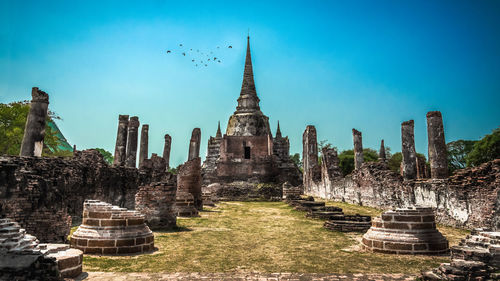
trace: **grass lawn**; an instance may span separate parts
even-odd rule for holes
[[[170,232],[155,232],[155,245],[159,250],[151,254],[131,256],[116,256],[110,257],[84,256],[84,271],[151,272],[265,272],[341,273],[417,273],[424,269],[429,269],[449,260],[449,257],[403,256],[371,253],[359,251],[360,234],[333,232],[322,229],[323,221],[304,218],[305,213],[294,210],[283,202],[220,202],[217,207],[201,212],[200,218],[177,218],[179,230]],[[356,213],[374,215],[380,214],[381,210],[342,203],[328,203],[342,207],[347,214]],[[468,231],[446,227],[440,227],[440,231],[450,240],[450,244],[456,244]]]

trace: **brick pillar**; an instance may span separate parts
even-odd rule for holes
[[[168,170],[169,167],[169,162],[171,147],[171,136],[168,134],[167,134],[164,136],[165,140],[163,153],[163,157],[166,162],[166,166]]]
[[[315,127],[311,125],[308,125],[305,130],[303,134],[303,180],[304,190],[310,191],[309,181],[315,179],[315,171],[319,171],[318,158],[317,135]]]
[[[32,87],[32,98],[30,108],[25,126],[25,129],[20,151],[20,156],[33,156],[40,157],[42,154],[45,132],[45,128],[48,109],[49,99],[48,94],[40,90],[36,87]]]
[[[446,146],[444,132],[443,121],[441,113],[438,111],[432,111],[427,113],[427,122],[428,144],[428,155],[431,168],[431,177],[436,179],[449,177],[448,176],[447,147]]]
[[[414,138],[414,121],[412,120],[402,122],[401,127],[402,149],[402,172],[403,178],[408,179],[416,179],[417,174],[416,159],[415,143]]]
[[[200,146],[201,138],[201,131],[199,128],[195,128],[194,130],[193,128],[192,135],[190,141],[189,150],[188,161],[196,158],[199,157]]]
[[[118,126],[117,137],[115,146],[115,150],[113,164],[115,166],[124,166],[126,161],[127,134],[128,127],[128,123],[129,115],[119,115],[119,122]]]
[[[140,124],[137,116],[134,116],[130,118],[128,126],[127,146],[126,155],[126,166],[129,167],[136,167],[137,148],[138,144],[138,128]]]
[[[142,167],[144,160],[148,159],[148,138],[149,126],[148,124],[144,124],[143,126],[142,124],[141,135],[140,144],[139,163],[139,167]]]
[[[386,160],[386,153],[385,148],[384,141],[382,138],[379,152],[379,158],[378,160],[382,162],[385,162]]]
[[[363,159],[363,151],[362,140],[362,136],[361,132],[356,130],[357,129],[352,129],[354,148],[354,160],[355,168],[356,170],[360,168],[364,160]]]

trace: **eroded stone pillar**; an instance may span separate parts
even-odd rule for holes
[[[128,125],[127,145],[126,156],[126,166],[129,167],[136,167],[137,150],[138,144],[138,128],[140,124],[137,116],[134,116],[130,118]]]
[[[414,138],[414,120],[410,120],[402,123],[401,126],[402,150],[402,174],[403,178],[408,179],[416,179],[417,174],[416,159],[415,143]]]
[[[188,161],[196,158],[199,157],[200,146],[201,138],[201,131],[199,128],[195,128],[194,130],[193,128],[192,135],[190,141],[189,150]]]
[[[124,166],[126,162],[127,137],[127,133],[129,120],[129,115],[119,115],[119,122],[118,126],[117,137],[115,146],[115,150],[113,164],[115,166]]]
[[[384,162],[386,161],[386,153],[385,148],[384,141],[382,138],[379,152],[379,159],[377,160]]]
[[[167,133],[164,137],[165,140],[163,153],[163,157],[166,162],[166,167],[168,170],[169,166],[169,162],[171,147],[171,136],[168,134]]]
[[[431,168],[431,177],[439,179],[440,178],[448,178],[447,149],[445,141],[443,122],[441,112],[437,111],[432,111],[427,113],[427,122],[428,144],[428,155]]]
[[[40,157],[42,154],[45,132],[45,128],[48,109],[49,99],[48,94],[40,90],[36,87],[32,87],[32,98],[30,108],[25,126],[25,129],[20,151],[20,156],[33,156]]]
[[[318,156],[317,135],[315,127],[311,125],[308,125],[305,130],[303,134],[303,183],[305,191],[310,191],[310,186],[309,182],[314,179],[321,176],[319,167],[318,162]]]
[[[356,170],[360,168],[363,162],[363,151],[362,140],[362,136],[361,132],[353,128],[352,130],[354,147],[354,160],[355,168]]]
[[[143,124],[145,125],[142,125],[141,133],[140,146],[139,163],[139,167],[142,167],[144,160],[148,159],[148,137],[149,125],[147,124]]]

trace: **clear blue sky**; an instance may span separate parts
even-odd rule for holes
[[[249,27],[256,84],[262,111],[269,116],[273,133],[279,119],[283,134],[290,136],[291,153],[301,152],[302,134],[307,124],[316,125],[319,140],[327,139],[341,150],[352,148],[352,127],[362,131],[364,146],[378,149],[380,138],[394,151],[401,150],[400,123],[414,118],[417,151],[427,154],[425,113],[431,110],[440,110],[444,116],[446,140],[478,139],[500,125],[500,1],[234,1],[16,1],[2,0],[0,6],[0,102],[30,99],[30,88],[36,85],[50,94],[50,108],[65,119],[57,123],[71,144],[76,144],[79,149],[101,147],[113,152],[119,114],[138,115],[141,122],[150,125],[150,153],[162,153],[164,133],[169,133],[173,138],[171,163],[176,164],[186,161],[190,133],[195,126],[202,129],[202,157],[206,155],[207,137],[214,135],[219,119],[224,131],[228,119],[235,109],[241,85],[247,32]],[[204,67],[194,67],[190,57],[178,54],[180,42],[187,48],[216,51],[222,62]]]

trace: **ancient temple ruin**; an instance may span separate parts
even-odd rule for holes
[[[222,135],[220,129],[220,123],[215,137],[210,137],[208,144],[208,151],[206,159],[203,165],[203,182],[205,186],[214,183],[229,183],[241,181],[248,183],[282,183],[286,181],[297,187],[301,182],[301,173],[289,158],[289,142],[288,137],[283,137],[279,125],[275,137],[271,133],[268,117],[261,112],[259,104],[260,100],[257,94],[253,74],[249,37],[248,36],[246,55],[242,85],[236,109],[233,115],[229,118],[226,133]]]

